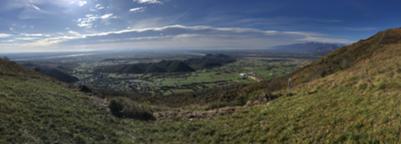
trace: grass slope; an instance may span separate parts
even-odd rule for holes
[[[351,60],[353,64],[336,71],[322,78],[312,79],[306,84],[300,85],[292,90],[293,96],[282,97],[263,105],[240,109],[232,115],[215,117],[210,119],[189,121],[161,121],[151,124],[146,124],[145,128],[138,128],[134,130],[142,141],[166,143],[172,142],[185,143],[191,142],[202,143],[401,143],[401,120],[401,43],[397,37],[401,35],[401,30],[391,30],[377,35],[384,38],[374,42],[378,45],[369,45],[366,51],[361,50],[357,52],[369,52],[365,54],[344,53],[340,51],[354,51],[350,49],[342,49],[329,56],[338,58],[335,53],[343,55],[354,55],[357,60]],[[321,67],[320,61],[305,68]],[[326,58],[321,61],[334,61]],[[285,94],[287,89],[279,92]],[[295,73],[296,76],[302,73]]]
[[[346,69],[354,65],[360,61],[367,59],[371,59],[371,57],[378,53],[382,53],[385,46],[395,44],[401,42],[401,29],[391,29],[377,34],[373,36],[366,40],[361,41],[337,50],[312,64],[296,71],[293,73],[292,78],[295,84],[299,84],[306,83],[312,80],[318,79],[329,75]]]
[[[26,71],[15,64],[10,62],[0,61],[0,139],[0,143],[91,143],[96,141],[100,143],[119,143],[121,136],[112,127],[118,122],[110,116],[104,108],[97,106],[93,99],[66,88],[60,84],[52,81],[50,79],[42,78],[33,72]]]

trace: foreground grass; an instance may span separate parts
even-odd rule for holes
[[[135,135],[135,142],[162,143],[340,143],[351,142],[370,143],[383,142],[400,143],[401,123],[401,96],[397,93],[390,93],[387,95],[360,95],[359,91],[351,92],[345,87],[332,90],[323,90],[316,94],[305,96],[301,95],[293,97],[285,97],[265,105],[248,108],[241,110],[233,115],[213,118],[208,120],[180,121],[172,121],[164,120],[153,123],[142,123],[127,121],[127,132]]]
[[[312,82],[292,90],[295,95],[290,97],[282,97],[269,103],[253,107],[244,107],[231,115],[214,117],[210,119],[198,120],[161,120],[150,122],[144,122],[127,119],[114,119],[103,107],[94,104],[91,98],[70,90],[50,81],[20,77],[0,76],[0,112],[1,116],[0,123],[0,143],[48,143],[52,142],[67,143],[378,143],[382,142],[389,143],[399,143],[401,130],[401,72],[400,68],[401,62],[400,58],[387,59],[378,54],[375,59],[361,62],[356,66],[349,69]],[[383,62],[388,64],[379,67]],[[398,54],[391,50],[390,53]],[[282,91],[283,95],[288,92]]]
[[[81,143],[98,141],[100,143],[117,143],[120,136],[113,129],[114,124],[117,123],[102,107],[96,106],[91,98],[65,88],[56,83],[45,80],[19,77],[0,76],[0,113],[1,117],[0,122],[0,143]]]
[[[207,120],[181,121],[172,121],[164,120],[149,124],[144,124],[139,127],[137,123],[128,122],[127,126],[132,128],[128,133],[135,133],[137,142],[178,143],[401,143],[401,58],[399,54],[401,47],[400,43],[383,48],[368,59],[359,61],[353,66],[347,69],[298,87],[292,90],[293,96],[282,97],[263,105],[252,107],[245,107],[232,115],[216,117]],[[282,95],[289,92],[281,91]]]
[[[363,143],[374,142],[391,142],[398,143],[400,139],[401,128],[401,96],[398,89],[378,85],[368,88],[350,89],[349,85],[339,86],[333,89],[325,86],[320,86],[295,90],[298,95],[291,97],[283,97],[267,104],[253,107],[246,107],[231,115],[202,120],[181,120],[177,121],[169,120],[161,120],[153,122],[144,122],[125,119],[114,119],[103,110],[97,109],[88,97],[75,93],[53,84],[35,80],[27,82],[23,79],[6,78],[2,77],[0,88],[9,90],[0,92],[0,112],[2,116],[0,121],[1,143],[44,143],[49,142],[72,143],[185,143],[330,143],[359,142]]]

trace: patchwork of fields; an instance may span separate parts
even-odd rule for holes
[[[289,73],[304,64],[308,63],[308,60],[304,59],[282,58],[250,57],[243,57],[234,62],[220,67],[209,69],[198,70],[194,72],[184,73],[168,73],[146,74],[129,74],[107,73],[96,73],[92,71],[100,64],[83,64],[75,70],[74,76],[79,77],[82,85],[87,85],[99,89],[109,89],[114,91],[119,94],[135,94],[153,96],[169,95],[183,93],[190,93],[199,92],[209,88],[222,87],[240,84],[256,83],[255,79],[241,77],[240,73],[250,73],[261,80],[268,80],[274,77],[278,77]]]

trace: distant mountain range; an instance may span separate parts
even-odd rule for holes
[[[317,56],[322,56],[327,54],[335,50],[344,46],[346,46],[344,44],[326,43],[310,42],[306,42],[308,43],[302,43],[286,45],[276,46],[270,49],[271,51],[281,53],[300,54],[304,55]]]

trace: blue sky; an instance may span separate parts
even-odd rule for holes
[[[401,0],[261,0],[113,0],[0,0],[0,52],[51,51],[70,51],[137,48],[203,48],[208,49],[231,48],[267,48],[277,45],[315,41],[315,42],[350,43],[367,37],[377,32],[388,28],[401,27]]]

